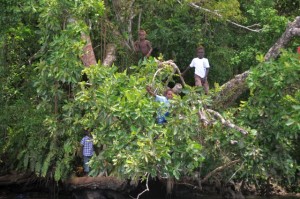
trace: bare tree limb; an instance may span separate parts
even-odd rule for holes
[[[200,121],[204,124],[204,126],[210,125],[214,123],[216,121],[209,118],[208,117],[206,113],[210,113],[214,118],[219,120],[221,123],[223,125],[229,128],[235,129],[236,130],[244,135],[247,135],[248,133],[249,132],[240,127],[234,124],[229,121],[224,119],[220,113],[211,109],[207,109],[201,108],[203,109],[199,109],[198,113]]]
[[[169,65],[173,67],[173,68],[178,74],[183,85],[184,87],[186,84],[183,77],[182,76],[180,71],[178,67],[173,61],[173,60],[164,61],[162,62],[158,60],[155,61],[157,62],[159,67],[164,67],[165,65]]]
[[[238,97],[246,91],[248,90],[248,85],[247,87],[246,80],[247,78],[250,73],[250,71],[248,70],[241,74],[237,75],[232,79],[227,82],[221,86],[221,90],[214,96],[213,97],[213,105],[215,108],[216,109],[224,109],[233,104]]]
[[[83,49],[83,54],[81,58],[82,62],[83,62],[84,66],[88,67],[92,65],[96,65],[97,63],[96,59],[92,45],[92,43],[89,35],[82,33],[81,36],[82,40],[85,40],[86,42],[86,44]]]
[[[128,40],[127,40],[133,50],[134,48],[134,43],[132,33],[132,21],[136,15],[134,14],[133,5],[135,1],[136,0],[132,0],[132,2],[131,0],[128,8],[130,13],[130,15],[128,19]]]
[[[265,56],[265,61],[269,61],[270,59],[275,58],[280,54],[280,49],[284,48],[288,43],[294,36],[299,36],[300,34],[300,16],[299,16],[291,23],[289,23],[285,31],[282,35],[277,41],[269,50]]]
[[[155,73],[152,79],[152,85],[151,83],[152,88],[154,85],[153,85],[156,77],[160,71],[161,71],[165,68],[159,68]]]
[[[106,66],[111,66],[116,59],[116,46],[113,44],[107,44],[106,51],[105,60],[104,58],[103,65]]]
[[[229,162],[222,166],[218,167],[209,173],[203,178],[201,182],[203,183],[207,181],[210,177],[223,170],[241,161],[238,159],[230,162]]]
[[[227,120],[224,119],[221,115],[221,114],[211,109],[206,109],[206,111],[213,115],[215,118],[219,119],[224,126],[234,129],[238,131],[244,135],[247,135],[248,133],[249,132],[240,127],[232,123]]]
[[[190,6],[200,10],[202,10],[209,13],[214,15],[220,18],[222,18],[224,17],[220,14],[214,11],[204,8],[199,6],[194,3],[189,3]],[[245,26],[237,23],[230,20],[226,19],[227,22],[241,28],[254,32],[260,32],[263,30],[261,29],[252,29],[251,26]]]
[[[208,119],[203,109],[200,109],[198,112],[199,117],[200,121],[201,122],[202,122],[204,126],[206,126],[212,123],[212,121],[208,120]]]
[[[89,35],[84,32],[81,32],[81,39],[85,41],[86,43],[86,44],[83,48],[83,56],[82,54],[81,59],[85,67],[88,67],[92,65],[96,65],[97,63],[96,59],[92,45],[91,39]],[[76,19],[72,18],[69,18],[68,21],[68,23],[76,23]],[[91,25],[90,23],[89,25]]]

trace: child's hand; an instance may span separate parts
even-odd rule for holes
[[[147,84],[146,89],[148,92],[152,90],[151,88],[152,87],[148,85]]]
[[[147,85],[146,88],[147,91],[150,95],[155,96],[154,92],[152,90],[151,86]]]

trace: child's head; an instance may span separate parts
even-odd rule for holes
[[[197,49],[197,57],[201,59],[204,57],[204,52],[205,54],[204,47],[203,46],[199,46]]]
[[[173,94],[174,94],[172,89],[170,88],[169,88],[165,90],[164,95],[167,99],[172,99],[173,98]]]
[[[90,130],[85,130],[85,134],[86,136],[90,136],[91,135]]]
[[[139,29],[139,38],[141,39],[145,39],[146,37],[146,31],[141,29],[140,31]]]

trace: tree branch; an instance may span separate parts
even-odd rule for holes
[[[294,36],[299,36],[300,34],[300,16],[299,16],[291,23],[289,23],[285,31],[282,35],[273,46],[272,46],[264,57],[265,61],[269,61],[270,59],[275,58],[280,54],[280,49],[284,48]]]
[[[111,66],[116,59],[116,46],[113,44],[107,44],[105,59],[104,58],[103,65],[106,66]]]
[[[89,35],[84,32],[81,32],[81,39],[85,41],[86,43],[86,44],[83,48],[83,56],[82,54],[81,59],[85,67],[90,67],[92,65],[96,65],[97,63],[96,59],[92,45],[91,39]],[[68,21],[68,23],[76,23],[76,19],[73,18],[69,18]]]
[[[221,91],[216,94],[213,98],[213,106],[216,108],[225,108],[229,106],[234,102],[235,102],[237,98],[247,90],[248,90],[248,86],[246,84],[246,80],[247,78],[250,73],[250,71],[248,70],[241,74],[237,75],[232,79],[226,83],[221,86]],[[285,31],[275,44],[271,47],[265,56],[265,61],[269,61],[269,60],[277,58],[280,52],[280,49],[285,48],[286,46],[294,36],[300,36],[300,16],[298,16],[292,23],[288,24],[288,26]]]
[[[135,2],[135,0],[132,0],[130,3],[129,7],[128,8],[130,11],[129,10],[130,14],[130,15],[128,19],[128,29],[127,27],[128,33],[128,42],[133,50],[134,48],[134,43],[132,33],[132,21],[136,15],[134,13],[133,9],[133,5]]]
[[[203,178],[201,182],[203,183],[207,181],[210,177],[223,170],[241,161],[238,159],[230,162],[229,162],[222,166],[218,167],[209,173]]]
[[[240,127],[232,123],[227,120],[224,119],[221,115],[221,114],[211,109],[206,109],[206,111],[213,115],[215,118],[219,119],[224,126],[234,129],[238,131],[244,135],[247,135],[248,133],[249,132]]]
[[[210,10],[199,6],[194,3],[189,3],[190,6],[200,10],[202,10],[209,13],[214,15],[220,18],[222,18],[224,17],[220,14],[214,11],[212,11]],[[230,20],[226,19],[227,22],[241,28],[254,32],[260,32],[263,30],[261,29],[252,29],[251,26],[245,26],[237,23]]]
[[[183,86],[187,85],[186,84],[183,77],[182,76],[180,71],[178,67],[173,61],[173,60],[164,61],[162,62],[158,60],[155,61],[158,63],[158,67],[160,68],[166,66],[164,65],[169,65],[173,67],[173,69],[177,72],[179,76]]]
[[[134,199],[139,199],[140,196],[146,192],[150,190],[148,186],[149,174],[150,173],[146,173],[147,177],[146,182],[146,189],[145,190],[138,194],[137,198]],[[132,196],[132,198],[133,198],[133,197]]]

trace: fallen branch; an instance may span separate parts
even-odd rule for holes
[[[87,188],[94,189],[108,190],[121,191],[128,189],[128,184],[126,180],[120,180],[112,176],[108,176],[106,177],[102,176],[96,177],[91,177],[88,176],[84,177],[74,177],[65,182],[71,189]]]

